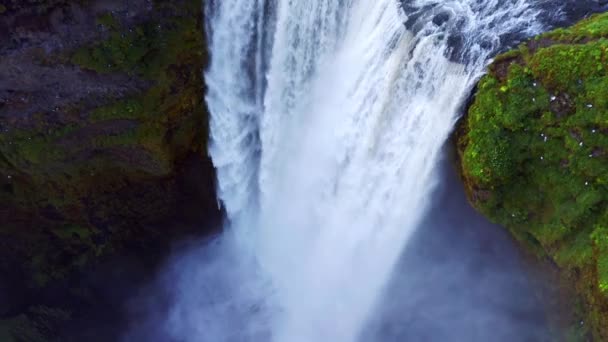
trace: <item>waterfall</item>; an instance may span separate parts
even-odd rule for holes
[[[207,271],[208,279],[220,277],[223,294],[197,307],[200,328],[185,338],[190,341],[356,342],[393,271],[395,263],[426,211],[437,181],[437,167],[442,148],[459,114],[460,107],[491,57],[502,47],[502,37],[519,34],[527,36],[541,29],[535,8],[525,0],[415,0],[402,3],[392,0],[212,0],[205,5],[211,61],[206,74],[211,133],[210,153],[218,172],[218,193],[231,221],[216,248],[224,262]],[[189,314],[181,311],[173,314],[180,319]]]

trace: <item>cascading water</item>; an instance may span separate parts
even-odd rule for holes
[[[501,46],[502,35],[529,34],[541,29],[536,20],[537,12],[524,0],[418,0],[401,3],[391,0],[215,0],[205,4],[212,61],[206,77],[209,90],[207,100],[211,115],[211,155],[218,170],[219,195],[226,208],[231,224],[217,246],[231,275],[224,283],[224,295],[199,305],[200,330],[190,332],[186,340],[201,341],[356,342],[383,289],[403,248],[425,213],[436,182],[436,170],[440,152],[456,120],[460,106],[490,58]],[[179,310],[173,313],[175,321],[191,314]],[[234,320],[232,329],[226,327],[226,320]]]

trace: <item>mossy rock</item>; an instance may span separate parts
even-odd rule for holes
[[[470,201],[481,212],[493,221],[506,227],[529,249],[540,257],[549,257],[563,272],[564,276],[573,283],[583,302],[584,329],[588,329],[588,335],[579,331],[578,336],[591,336],[598,341],[608,341],[608,14],[600,14],[584,20],[572,27],[543,34],[496,58],[480,82],[472,104],[457,131],[457,141],[461,164],[461,171]]]
[[[76,95],[62,93],[47,99],[54,89],[28,88],[17,82],[15,90],[0,89],[0,163],[0,272],[13,290],[24,292],[11,296],[9,304],[0,309],[0,340],[10,324],[13,332],[20,329],[18,340],[38,340],[37,332],[26,333],[35,325],[28,308],[48,305],[54,296],[66,299],[59,308],[76,318],[86,313],[86,306],[99,305],[88,293],[89,289],[79,287],[78,276],[95,272],[96,265],[125,253],[138,258],[159,262],[173,241],[204,231],[202,226],[172,227],[169,223],[190,215],[202,224],[217,221],[220,216],[214,190],[214,170],[207,153],[208,115],[204,100],[205,87],[202,72],[208,60],[200,1],[190,0],[146,2],[146,6],[133,8],[132,4],[118,2],[92,7],[88,1],[31,1],[7,3],[6,14],[15,25],[8,28],[10,33],[21,35],[31,29],[32,45],[60,41],[65,42],[50,51],[17,45],[1,46],[0,55],[12,64],[24,59],[25,80],[41,74],[58,79],[58,87],[68,89],[61,82],[77,81],[93,90],[89,96],[86,90]],[[34,21],[65,25],[53,31],[42,25],[32,25]],[[70,35],[70,25],[78,25],[78,35]],[[37,54],[29,61],[31,51]],[[50,335],[45,329],[40,335]],[[17,79],[21,75],[8,75]]]

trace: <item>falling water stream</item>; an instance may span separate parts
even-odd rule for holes
[[[244,340],[256,339],[289,342],[331,341],[336,342],[356,341],[390,277],[398,258],[425,214],[437,182],[437,166],[441,150],[458,116],[460,107],[491,56],[501,47],[501,36],[520,33],[529,34],[540,30],[535,11],[526,0],[417,0],[402,4],[393,0],[326,0],[278,1],[225,0],[208,2],[206,10],[212,63],[206,75],[209,89],[207,100],[211,114],[211,155],[218,170],[219,195],[231,222],[223,244],[231,244],[236,258],[248,259],[249,267],[241,276],[249,293],[229,294],[237,306],[240,296],[256,304],[243,324]]]
[[[434,215],[432,203],[441,174],[442,149],[461,111],[462,105],[492,56],[504,47],[504,37],[528,37],[542,29],[538,8],[529,0],[353,0],[213,0],[205,2],[206,24],[211,60],[206,76],[211,135],[210,153],[218,172],[218,194],[229,218],[223,234],[196,254],[178,262],[181,268],[197,271],[171,273],[170,278],[177,290],[168,320],[169,334],[180,341],[207,342],[344,342],[369,341],[364,330],[378,311],[401,255],[411,247],[411,239],[429,212]]]

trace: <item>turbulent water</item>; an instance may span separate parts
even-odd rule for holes
[[[213,297],[194,307],[177,305],[173,313],[176,329],[190,341],[350,342],[358,340],[390,278],[396,262],[426,212],[436,185],[440,152],[458,116],[460,107],[491,56],[501,48],[501,38],[511,35],[528,35],[541,29],[535,8],[525,0],[419,0],[402,3],[392,0],[216,0],[206,4],[207,24],[212,61],[206,76],[209,90],[207,100],[211,114],[211,155],[218,170],[218,190],[231,222],[223,237],[210,249],[221,258],[195,277],[215,277]]]
[[[545,312],[557,312],[562,309],[539,301],[535,293],[557,290],[526,273],[512,241],[502,229],[488,223],[468,206],[454,174],[446,171],[445,142],[472,87],[493,55],[543,29],[572,22],[593,11],[608,10],[608,4],[592,0],[514,0],[238,0],[204,0],[206,29],[212,59],[205,76],[208,89],[206,100],[211,113],[210,153],[218,172],[218,201],[226,210],[228,219],[222,234],[181,247],[156,279],[127,305],[131,315],[123,341],[214,342],[250,342],[553,341],[562,339],[545,318]]]

